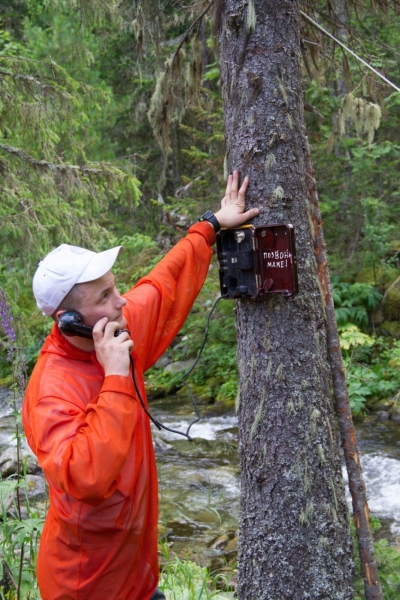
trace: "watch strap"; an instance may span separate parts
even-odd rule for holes
[[[200,222],[207,221],[212,224],[213,227],[216,234],[219,232],[221,228],[220,224],[218,220],[211,210],[207,210],[198,220]]]

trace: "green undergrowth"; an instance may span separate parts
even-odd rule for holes
[[[210,317],[211,310],[219,295],[219,286],[217,282],[217,272],[213,270],[208,278],[179,334],[169,348],[166,353],[172,362],[184,361],[188,364],[187,371],[197,358],[207,335],[207,339],[199,360],[192,372],[184,379],[200,394],[208,389],[209,403],[228,402],[233,406],[238,391],[237,376],[235,309],[235,303],[231,301],[221,300],[216,306]],[[182,377],[185,371],[178,373],[171,373],[161,368],[153,368],[146,373],[146,379],[150,385],[158,385],[164,387],[166,393],[174,393],[182,387]]]
[[[229,578],[224,575],[211,576],[209,570],[205,567],[201,567],[194,562],[187,559],[182,559],[178,557],[171,557],[167,543],[160,542],[160,548],[163,556],[164,566],[161,571],[159,587],[163,592],[168,600],[227,600],[234,597],[234,591],[221,591],[221,589],[229,589],[230,583]]]
[[[234,591],[220,591],[226,589],[233,590],[232,581],[225,575],[211,576],[207,568],[201,567],[192,561],[176,557],[172,558],[167,545],[161,542],[160,547],[165,563],[161,575],[159,587],[165,594],[168,600],[206,600],[210,599],[223,600],[234,597]],[[381,539],[374,543],[375,556],[384,600],[400,600],[400,548],[390,546],[387,540]],[[353,525],[352,530],[354,545],[355,578],[354,583],[354,600],[364,600],[364,586],[355,530]],[[371,527],[374,534],[382,527],[379,520],[371,516]]]
[[[0,481],[0,507],[1,511],[0,536],[0,548],[2,567],[2,577],[0,587],[0,598],[6,600],[22,599],[31,600],[40,599],[40,594],[37,586],[36,573],[36,563],[40,537],[44,521],[44,513],[30,504],[26,492],[29,485],[25,477],[19,479],[13,478]],[[20,513],[23,506],[23,514]]]
[[[374,543],[374,549],[380,583],[383,593],[384,600],[399,600],[400,596],[400,547],[391,547],[386,539],[382,539]],[[356,572],[354,584],[355,595],[354,600],[364,600],[364,585],[361,570],[361,566],[355,536],[355,530],[353,526],[354,550],[354,557]],[[374,533],[378,531],[381,527],[379,520],[371,516],[371,528]]]
[[[380,309],[383,296],[374,285],[363,283],[348,283],[334,276],[333,284],[335,308],[352,412],[357,416],[375,407],[378,403],[387,401],[389,407],[396,409],[396,397],[400,390],[400,341],[389,336],[379,335],[374,329],[373,318],[376,311]],[[200,360],[187,379],[199,395],[208,393],[210,404],[219,402],[233,405],[238,392],[236,348],[235,303],[231,301],[220,300],[210,320],[207,340]],[[210,275],[183,328],[166,353],[171,362],[184,361],[189,363],[195,360],[204,340],[207,319],[213,303],[220,293],[215,269]],[[175,393],[182,387],[182,373],[171,373],[161,368],[154,368],[147,372],[147,381],[152,386],[159,386],[166,394]]]

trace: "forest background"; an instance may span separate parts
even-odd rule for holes
[[[119,244],[126,246],[117,268],[119,287],[123,293],[171,247],[206,208],[217,209],[224,187],[224,138],[217,49],[210,16],[189,37],[185,35],[200,6],[195,3],[178,10],[173,2],[161,4],[159,11],[146,2],[147,11],[135,5],[110,3],[102,13],[102,3],[37,0],[8,1],[0,4],[0,91],[1,245],[0,284],[13,311],[19,348],[23,349],[29,373],[51,324],[38,313],[31,294],[31,279],[40,258],[61,242],[79,244],[98,250]],[[306,24],[304,34],[304,83],[307,126],[318,185],[342,347],[348,369],[348,381],[353,410],[359,413],[367,404],[397,398],[400,379],[400,269],[399,135],[400,95],[331,40]],[[322,2],[317,18],[339,36],[349,38],[354,50],[389,79],[399,81],[399,17],[389,12],[371,11],[367,2],[359,14],[347,12],[335,21]],[[211,400],[235,399],[237,390],[233,302],[224,302],[212,320],[210,337],[201,362],[192,378],[195,384],[207,385]],[[177,339],[170,354],[173,361],[195,357],[201,342],[207,310],[219,291],[216,261],[207,283],[182,332],[183,344]],[[166,63],[175,51],[171,106],[160,126],[155,116]],[[180,377],[152,371],[147,378],[173,392],[179,384]],[[4,352],[0,361],[0,379],[6,384],[11,372]],[[199,73],[203,73],[201,88],[194,89]]]
[[[206,209],[217,209],[224,190],[224,133],[218,57],[211,10],[192,28],[206,3],[196,2],[130,3],[63,0],[3,0],[0,4],[0,237],[2,251],[0,270],[1,306],[10,305],[16,338],[6,328],[0,339],[5,350],[0,357],[0,385],[12,385],[17,371],[29,373],[52,323],[40,315],[32,298],[31,281],[38,261],[52,248],[64,242],[101,250],[121,243],[125,248],[116,268],[118,286],[122,293],[150,269]],[[352,408],[356,415],[375,408],[400,415],[400,185],[400,94],[304,20],[303,29],[304,89],[307,127],[320,198],[338,322]],[[302,8],[393,82],[399,82],[400,16],[367,2],[360,2],[359,9],[346,10],[342,2],[314,4],[312,15],[305,1]],[[202,401],[221,409],[232,407],[237,394],[236,345],[234,302],[221,302],[211,320],[209,337],[200,363],[191,376],[194,392]],[[168,352],[169,362],[194,360],[202,342],[207,313],[219,293],[218,270],[215,256],[209,277],[183,329]],[[149,394],[175,393],[182,386],[181,374],[158,368],[147,372]],[[170,110],[165,110],[162,123],[156,119],[166,72],[170,78]]]

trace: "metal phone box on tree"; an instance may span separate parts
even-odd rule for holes
[[[295,295],[298,291],[297,262],[295,244],[295,235],[293,225],[289,224],[275,224],[258,226],[247,225],[236,229],[221,230],[217,237],[217,248],[219,268],[221,295],[228,299],[244,297],[249,297],[253,298],[272,293],[280,293],[288,297]]]

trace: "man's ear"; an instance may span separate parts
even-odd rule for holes
[[[62,314],[63,314],[67,311],[63,310],[57,310],[53,315],[54,320],[57,322],[58,322]]]

